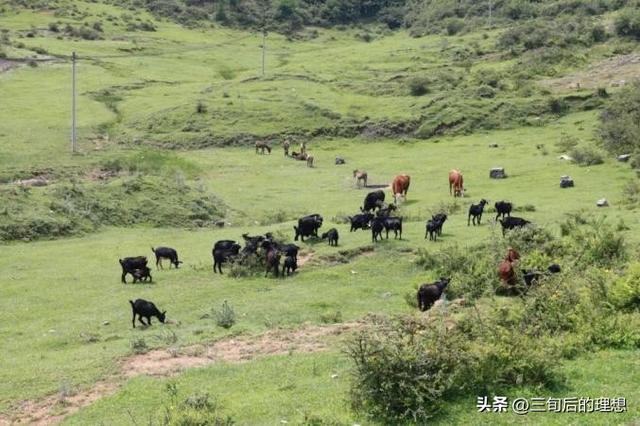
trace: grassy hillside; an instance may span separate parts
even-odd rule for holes
[[[372,424],[389,422],[353,405],[357,376],[347,350],[361,330],[381,331],[380,318],[397,316],[428,326],[424,335],[460,325],[471,343],[478,339],[477,320],[532,339],[531,356],[557,349],[557,386],[521,378],[489,382],[496,365],[485,369],[487,395],[627,397],[626,414],[494,416],[477,413],[472,389],[442,397],[435,423],[620,424],[639,418],[636,378],[632,372],[640,339],[633,273],[639,245],[637,159],[624,164],[602,148],[598,131],[601,112],[639,71],[637,40],[619,29],[627,10],[607,5],[594,12],[536,6],[518,18],[501,2],[491,26],[471,3],[459,2],[460,10],[451,16],[448,2],[424,2],[425,9],[402,9],[417,18],[394,31],[377,13],[350,26],[321,22],[308,26],[271,28],[266,39],[265,75],[262,71],[262,34],[233,14],[225,24],[216,17],[217,3],[191,9],[179,1],[180,14],[165,14],[155,2],[90,2],[59,0],[47,3],[11,1],[0,6],[0,196],[0,269],[4,274],[0,312],[12,326],[0,329],[4,347],[0,380],[0,421],[63,421],[70,424],[159,422],[161,409],[176,416],[228,416],[239,424]],[[214,241],[270,232],[291,241],[296,218],[316,212],[325,216],[323,231],[336,226],[341,236],[338,249],[316,240],[300,243],[305,264],[289,279],[264,278],[262,269],[239,277],[212,275],[211,248]],[[546,305],[534,309],[534,327],[569,318],[561,331],[532,331],[518,322],[533,302],[545,301],[545,284],[524,298],[501,297],[495,267],[507,244],[515,244],[523,255],[522,266],[542,268],[552,261],[563,264],[553,299],[574,298],[556,312]],[[404,217],[403,239],[372,244],[370,231],[350,233],[347,217],[356,213],[369,189],[356,189],[351,173],[355,168],[368,170],[371,187],[385,189],[397,173],[411,174],[411,187],[397,214]],[[118,257],[151,254],[150,246],[175,246],[185,264],[178,270],[153,270],[154,283],[121,285]],[[513,201],[516,214],[535,222],[537,232],[503,238],[489,208],[480,227],[466,226],[468,207],[481,199]],[[443,274],[451,275],[450,299],[466,299],[420,314],[414,305],[416,287]],[[169,324],[131,329],[129,299],[147,298],[168,312]],[[173,373],[128,369],[127,362],[144,363],[167,352],[179,360],[194,358],[205,367]],[[70,155],[71,52],[77,52],[79,153]],[[208,359],[201,352],[220,345],[234,346],[235,339],[261,342],[247,358]],[[303,139],[315,160],[315,167],[284,157],[279,144],[288,137],[296,150]],[[450,214],[440,241],[424,240],[425,220],[442,210]],[[447,191],[447,172],[454,167],[464,172],[466,197],[454,200]],[[234,308],[238,322],[228,330],[217,326],[213,316],[225,299]],[[308,337],[308,348],[295,344],[297,335],[341,327],[340,332]],[[275,148],[269,156],[254,153],[254,141],[267,140]],[[507,180],[488,179],[491,167],[505,167]],[[497,344],[493,349],[465,348],[477,356],[507,348]],[[560,189],[561,175],[572,175],[576,187]],[[584,159],[589,165],[558,159],[564,154]],[[496,363],[518,364],[503,353]],[[599,198],[607,198],[610,207],[596,208]],[[347,165],[333,164],[338,155]]]

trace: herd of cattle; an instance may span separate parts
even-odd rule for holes
[[[243,233],[244,247],[234,240],[218,240],[212,248],[213,272],[222,274],[222,265],[230,263],[243,264],[263,264],[266,278],[269,274],[287,276],[298,270],[298,253],[300,248],[295,244],[277,241],[271,232],[262,235],[252,236]],[[385,193],[382,189],[367,193],[359,213],[348,217],[350,224],[350,232],[371,229],[373,243],[381,239],[384,230],[388,239],[390,230],[394,232],[394,238],[402,239],[403,221],[402,216],[394,216],[398,203],[406,199],[411,180],[409,175],[403,174],[395,177],[391,184],[394,202],[389,204],[385,203]],[[323,218],[319,213],[301,217],[294,228],[294,240],[304,242],[305,238],[320,238],[328,240],[330,246],[338,246],[339,235],[337,229],[333,228],[322,234],[317,233],[323,224]],[[119,259],[122,270],[121,281],[126,284],[126,275],[131,274],[134,283],[140,281],[152,281],[151,270],[147,265],[148,261],[144,255]],[[419,308],[423,311],[429,309],[442,294],[449,282],[449,278],[442,277],[437,282],[421,285],[417,295]],[[494,204],[496,215],[495,220],[501,224],[503,236],[507,230],[527,226],[530,222],[522,218],[511,216],[513,205],[507,201],[499,201]],[[149,325],[151,315],[156,317],[164,323],[166,312],[160,312],[152,302],[139,299],[130,302],[133,310],[133,324],[134,328],[136,315],[142,324]],[[514,288],[516,277],[513,264],[519,259],[519,254],[510,248],[505,259],[498,267],[498,274],[502,282]],[[442,212],[433,215],[426,223],[425,238],[434,241],[442,234],[443,226],[448,217],[446,213]],[[162,260],[166,259],[177,269],[181,263],[176,250],[168,247],[151,248],[156,258],[156,267],[162,269]],[[449,193],[455,197],[464,197],[463,174],[458,170],[450,170],[449,175]],[[480,225],[487,200],[481,199],[478,204],[471,204],[468,213],[468,225]],[[367,187],[367,172],[360,170],[353,170],[353,176],[359,188],[362,182]],[[525,283],[530,285],[543,274],[535,271],[523,271]],[[256,150],[270,151],[270,146],[256,143]],[[560,267],[554,264],[549,267],[548,273],[559,272]],[[146,318],[148,323],[143,322],[141,318]],[[285,156],[289,147],[285,146]]]

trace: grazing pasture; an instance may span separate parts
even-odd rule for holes
[[[377,418],[355,369],[373,366],[371,377],[408,384],[417,376],[401,370],[415,360],[459,361],[451,370],[478,362],[467,391],[434,396],[440,390],[418,394],[434,424],[622,424],[639,418],[637,309],[633,273],[640,242],[636,170],[598,148],[598,113],[617,86],[567,89],[563,75],[573,81],[591,64],[620,53],[635,59],[637,45],[613,35],[597,43],[565,47],[559,58],[502,48],[504,27],[480,27],[468,32],[415,36],[377,24],[332,28],[301,28],[293,39],[271,31],[266,38],[266,73],[261,76],[261,34],[207,23],[188,28],[145,11],[99,2],[56,0],[47,8],[26,9],[11,0],[0,15],[1,53],[12,66],[0,71],[0,288],[0,425],[13,421],[74,424],[157,424],[160,414],[228,417],[239,424],[390,424],[398,419]],[[526,415],[477,413],[476,396],[486,396],[627,397],[626,413],[588,415],[537,413]],[[259,256],[243,264],[224,262],[222,274],[212,272],[214,242],[230,239],[245,247],[245,237],[272,234],[279,243],[294,243],[294,225],[304,230],[295,272],[283,276],[285,256],[269,244],[270,275]],[[563,271],[521,291],[521,298],[500,296],[498,265],[508,244],[516,242],[521,258],[513,267],[514,281],[521,281],[520,270],[544,270],[556,261]],[[371,230],[352,232],[349,218],[361,213],[366,194],[383,190],[386,203],[374,206],[401,220],[401,237],[372,239]],[[400,358],[378,363],[373,350],[357,361],[358,341],[365,350],[395,317],[407,322],[396,330],[402,344],[388,344]],[[78,154],[69,154],[71,51],[78,51]],[[503,234],[493,206],[500,199],[513,203],[512,215],[531,221],[533,230]],[[149,327],[131,324],[132,300],[151,300],[167,317]],[[419,312],[416,296],[419,285],[453,277],[428,312]],[[145,255],[154,280],[122,283],[122,272],[140,276],[141,265],[124,270],[117,260]],[[173,267],[157,268],[152,247],[171,247],[180,254]],[[440,213],[448,217],[436,240],[425,239],[425,222]],[[452,346],[450,359],[430,346],[403,346],[417,336]],[[394,176],[410,175],[410,191],[392,206]],[[450,194],[448,174],[455,168],[464,175],[464,196]],[[481,225],[468,226],[470,205],[486,200]],[[313,159],[310,164],[279,154],[286,139],[292,154],[302,150]],[[322,215],[322,227],[301,226],[299,219],[312,214]],[[99,33],[96,41],[74,36],[64,26]],[[334,227],[340,238],[336,247],[320,237]],[[505,179],[490,179],[489,171],[499,166],[508,172]],[[558,157],[569,154],[588,158],[582,166]],[[441,378],[439,367],[418,386],[427,386]],[[560,189],[560,176],[570,175],[576,185]],[[484,319],[503,329],[493,334],[484,331]],[[534,359],[557,349],[557,358]],[[618,15],[608,13],[593,19],[612,20]],[[468,332],[460,342],[446,336]],[[544,381],[552,370],[559,382]],[[384,403],[397,396],[376,395]],[[455,358],[470,352],[476,359]],[[604,197],[609,207],[595,206]]]

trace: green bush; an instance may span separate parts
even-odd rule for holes
[[[555,144],[558,152],[562,152],[566,153],[573,149],[580,144],[580,140],[575,136],[562,133],[560,138]]]
[[[575,146],[567,153],[577,164],[583,166],[589,166],[601,164],[604,162],[603,156],[599,151],[594,148],[586,146],[585,147]]]
[[[168,399],[164,404],[163,417],[160,423],[167,426],[230,426],[236,423],[231,417],[223,414],[221,405],[217,398],[212,397],[207,393],[196,393],[184,398],[180,398],[177,386],[173,383],[168,383],[166,389]]]
[[[624,10],[615,18],[614,25],[616,33],[620,36],[629,36],[640,40],[640,10],[633,8],[629,8]]]
[[[603,145],[606,150],[615,155],[626,153],[631,153],[640,149],[640,109],[636,107],[640,102],[640,81],[635,81],[611,96],[609,103],[605,108],[600,115],[600,123],[598,131]]]
[[[636,309],[640,308],[640,262],[636,262],[630,265],[625,275],[612,283],[608,293],[611,303],[615,306],[621,309]]]
[[[409,91],[412,96],[420,96],[425,95],[428,91],[429,79],[425,77],[419,76],[414,76],[408,79],[407,84]]]
[[[232,327],[236,322],[236,315],[233,307],[229,305],[227,301],[225,300],[222,305],[221,309],[215,312],[216,324],[221,327],[227,329]]]

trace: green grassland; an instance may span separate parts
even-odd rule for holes
[[[0,74],[0,176],[4,206],[0,204],[0,226],[28,225],[33,218],[73,222],[65,232],[35,235],[40,241],[5,241],[0,245],[1,327],[0,411],[12,415],[20,411],[20,402],[58,394],[68,387],[81,392],[99,380],[113,377],[135,341],[143,338],[150,348],[167,346],[162,332],[175,332],[178,347],[207,343],[237,335],[254,336],[276,328],[291,330],[327,323],[327,316],[351,323],[372,314],[414,314],[404,296],[414,297],[416,286],[437,277],[414,262],[418,248],[441,251],[455,244],[465,247],[502,238],[489,210],[481,227],[468,227],[466,213],[472,201],[511,199],[518,214],[559,236],[559,224],[572,212],[602,219],[621,230],[635,260],[640,236],[637,204],[629,203],[625,185],[636,178],[631,167],[606,154],[603,165],[581,166],[558,159],[556,144],[564,134],[579,138],[581,147],[597,145],[598,108],[606,101],[588,89],[553,95],[537,84],[539,80],[561,76],[618,53],[638,52],[636,44],[615,38],[591,47],[575,47],[568,58],[542,66],[533,54],[510,57],[495,46],[502,29],[488,28],[458,36],[430,35],[418,38],[377,26],[303,30],[297,40],[271,32],[267,38],[266,75],[261,77],[261,36],[254,32],[209,25],[189,29],[143,12],[100,3],[58,1],[56,11],[7,7],[0,16],[0,26],[10,37],[0,47],[17,66]],[[166,383],[176,383],[181,396],[206,391],[220,400],[223,412],[240,424],[367,424],[372,420],[352,411],[347,400],[352,366],[343,352],[344,342],[332,341],[329,352],[266,357],[238,364],[218,363],[169,378],[134,377],[115,393],[64,419],[67,424],[125,424],[146,422],[166,404]],[[475,399],[448,401],[436,424],[621,424],[638,419],[637,352],[607,350],[559,362],[569,379],[564,388],[552,391],[524,386],[508,390],[509,396],[627,396],[628,412],[623,414],[564,415],[486,415],[476,412]],[[216,240],[273,232],[291,241],[296,218],[316,212],[325,216],[324,230],[336,226],[341,236],[338,249],[316,240],[300,243],[303,255],[313,256],[294,276],[285,279],[265,278],[260,273],[240,278],[212,274],[211,247]],[[355,188],[352,169],[367,169],[370,185],[388,185],[399,172],[411,175],[411,186],[398,214],[405,218],[402,242],[389,238],[363,254],[360,249],[372,245],[370,231],[350,233],[345,217],[357,213],[367,190]],[[175,246],[185,264],[178,270],[153,270],[153,283],[121,285],[118,257],[151,254],[150,246]],[[153,299],[173,323],[131,329],[129,299]],[[78,52],[78,106],[80,154],[70,155],[70,52]],[[284,157],[278,143],[285,137],[306,141],[316,167]],[[77,26],[102,22],[98,40],[86,40],[50,30],[52,21]],[[424,220],[443,209],[452,212],[439,242],[424,240]],[[239,318],[229,331],[204,316],[228,300]],[[464,172],[466,198],[454,201],[447,190],[447,172],[454,167]],[[11,181],[45,173],[51,184],[20,191]],[[410,96],[409,81],[424,76],[428,90],[423,96]],[[275,145],[271,155],[254,154],[253,140],[268,139]],[[477,95],[490,74],[498,78],[490,98]],[[67,188],[80,188],[86,198],[58,200]],[[490,167],[505,167],[506,180],[489,180]],[[128,23],[151,23],[156,31],[128,30]],[[575,188],[559,189],[560,175],[572,175]],[[479,309],[509,301],[493,297],[478,301]],[[200,212],[197,199],[216,203],[214,211]],[[116,171],[103,182],[90,177],[94,171]],[[594,202],[606,197],[612,206],[598,209]],[[347,165],[334,165],[335,156],[345,157]],[[147,182],[131,193],[136,178]],[[374,36],[368,43],[360,35],[365,30]],[[221,217],[226,223],[222,229],[212,226]],[[51,208],[59,200],[67,210]],[[553,100],[564,106],[555,112]]]

